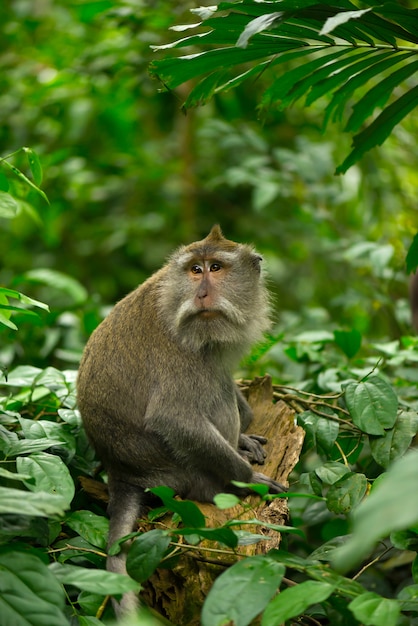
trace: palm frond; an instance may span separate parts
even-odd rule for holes
[[[409,9],[393,2],[383,2],[377,6],[372,2],[362,2],[362,9],[349,0],[324,0],[320,3],[314,0],[274,0],[267,2],[252,0],[240,0],[236,2],[222,2],[216,7],[204,7],[192,10],[201,20],[194,24],[174,27],[176,31],[193,33],[156,49],[164,50],[165,57],[151,64],[150,73],[171,89],[193,78],[194,85],[185,103],[185,108],[204,104],[216,93],[225,92],[269,69],[270,84],[260,96],[260,109],[285,109],[304,96],[304,106],[309,106],[320,98],[327,97],[329,102],[324,111],[324,124],[343,120],[349,106],[353,107],[345,127],[345,132],[359,132],[353,138],[353,150],[336,171],[344,172],[368,150],[384,141],[396,125],[418,105],[416,78],[418,67],[418,9]],[[176,56],[175,51],[186,47],[189,54]]]

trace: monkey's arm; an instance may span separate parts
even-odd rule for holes
[[[225,486],[232,480],[250,482],[253,473],[250,465],[224,437],[211,421],[201,416],[197,419],[193,415],[187,414],[168,415],[159,410],[152,411],[149,405],[145,419],[145,430],[149,436],[155,435],[166,455],[180,467],[194,467],[206,474],[214,476],[220,484]],[[162,405],[167,406],[166,401]]]
[[[243,434],[253,420],[253,413],[250,407],[238,386],[236,384],[236,396],[240,418],[241,428],[240,427],[241,432],[238,445],[238,451],[241,456],[250,462],[254,462],[260,464],[264,464],[264,460],[266,456],[263,445],[268,442],[266,438],[260,436]]]

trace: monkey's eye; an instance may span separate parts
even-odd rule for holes
[[[222,268],[221,264],[217,263],[212,263],[210,267],[210,271],[213,272],[217,272],[221,270]]]
[[[194,274],[198,274],[202,273],[202,269],[200,265],[194,264],[191,268],[191,273]]]

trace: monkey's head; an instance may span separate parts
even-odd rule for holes
[[[235,243],[224,238],[220,228],[216,224],[205,239],[179,248],[172,256],[163,270],[160,291],[159,303],[161,318],[168,327],[168,331],[185,347],[194,350],[198,350],[205,346],[230,344],[239,352],[246,350],[248,346],[261,338],[262,334],[269,326],[269,300],[267,291],[264,285],[260,267],[262,257],[249,245]]]

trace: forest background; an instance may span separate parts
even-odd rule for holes
[[[0,180],[0,285],[47,304],[49,309],[8,308],[7,293],[0,302],[8,325],[0,326],[0,361],[5,385],[34,389],[34,377],[46,368],[75,372],[87,338],[112,305],[161,266],[175,246],[204,237],[214,223],[219,223],[228,239],[254,243],[264,257],[275,309],[274,326],[268,345],[245,362],[240,374],[249,377],[268,371],[278,383],[325,394],[340,391],[342,381],[362,379],[377,368],[400,390],[410,414],[416,409],[417,352],[410,314],[405,256],[417,230],[416,186],[418,182],[417,115],[408,115],[382,145],[369,151],[342,176],[334,171],[350,150],[351,136],[342,133],[342,123],[331,123],[323,130],[324,96],[308,107],[274,108],[258,117],[259,96],[270,82],[268,71],[228,91],[215,94],[205,106],[184,111],[180,108],[190,90],[190,83],[168,91],[149,71],[150,62],[163,58],[167,51],[151,49],[176,38],[167,29],[190,20],[191,3],[120,1],[17,0],[0,6],[1,39],[0,124],[1,156],[31,179],[40,170],[30,147],[39,157],[45,175],[41,185],[49,203],[20,176],[3,167]],[[314,530],[310,548],[347,530],[347,522],[340,509],[333,523],[323,509],[315,522],[296,507],[295,515]],[[383,469],[367,453],[362,468],[372,482]],[[390,598],[397,592],[398,579],[382,586]],[[299,475],[312,473],[317,459],[299,467]],[[14,367],[40,368],[27,371],[13,378]],[[13,432],[17,427],[9,414],[3,423]],[[7,393],[2,400],[6,413],[12,409]],[[93,459],[85,459],[85,473],[93,467]],[[2,538],[12,536],[4,523]],[[25,404],[15,396],[12,408]],[[22,537],[34,535],[25,527]]]

